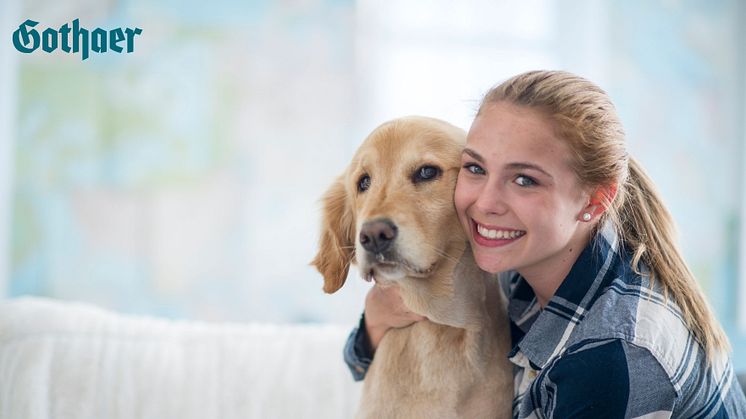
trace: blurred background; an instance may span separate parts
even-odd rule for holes
[[[679,226],[682,249],[733,342],[737,370],[746,370],[746,230],[744,221],[746,113],[746,5],[736,0],[701,2],[672,0],[596,1],[531,0],[518,2],[488,0],[450,1],[294,0],[264,1],[0,0],[0,297],[34,295],[90,302],[122,312],[211,321],[328,322],[352,326],[358,320],[367,286],[353,270],[346,286],[333,296],[322,293],[322,277],[308,264],[315,254],[320,222],[320,196],[347,164],[357,146],[376,125],[395,116],[420,114],[442,118],[468,129],[481,95],[492,85],[528,69],[566,69],[591,79],[610,93],[625,124],[630,149],[655,179]],[[12,47],[11,35],[26,18],[40,21],[39,28],[56,28],[77,18],[86,29],[141,28],[133,54],[93,54],[83,62],[79,54],[45,53],[21,54]]]

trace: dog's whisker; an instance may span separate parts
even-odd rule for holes
[[[353,246],[353,251],[350,257],[345,264],[345,269],[349,269],[355,259],[355,253],[354,248]]]

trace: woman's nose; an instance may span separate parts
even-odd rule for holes
[[[485,214],[503,215],[507,213],[509,209],[499,185],[491,182],[488,182],[478,195],[475,205],[479,211]]]

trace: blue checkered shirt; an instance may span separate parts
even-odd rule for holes
[[[607,225],[584,250],[559,288],[543,310],[539,305],[532,289],[520,275],[514,272],[501,273],[501,282],[509,299],[509,314],[513,348],[508,356],[514,367],[514,383],[513,418],[746,418],[746,399],[735,377],[729,357],[724,354],[707,363],[702,349],[686,326],[677,307],[670,299],[666,300],[658,283],[651,284],[647,276],[633,273],[629,254],[620,246],[616,233]],[[373,357],[363,326],[352,331],[345,348],[345,359],[356,379],[361,381]]]

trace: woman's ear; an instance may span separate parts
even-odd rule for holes
[[[616,183],[612,183],[614,184],[598,186],[591,194],[588,204],[583,210],[579,218],[580,220],[588,222],[592,219],[597,217],[604,213],[610,206],[616,196],[618,187]]]
[[[311,263],[324,276],[324,285],[323,290],[327,293],[333,293],[342,287],[346,279],[350,264],[354,257],[354,217],[344,185],[342,176],[336,180],[323,197],[323,205],[322,228],[319,243],[319,251]]]

